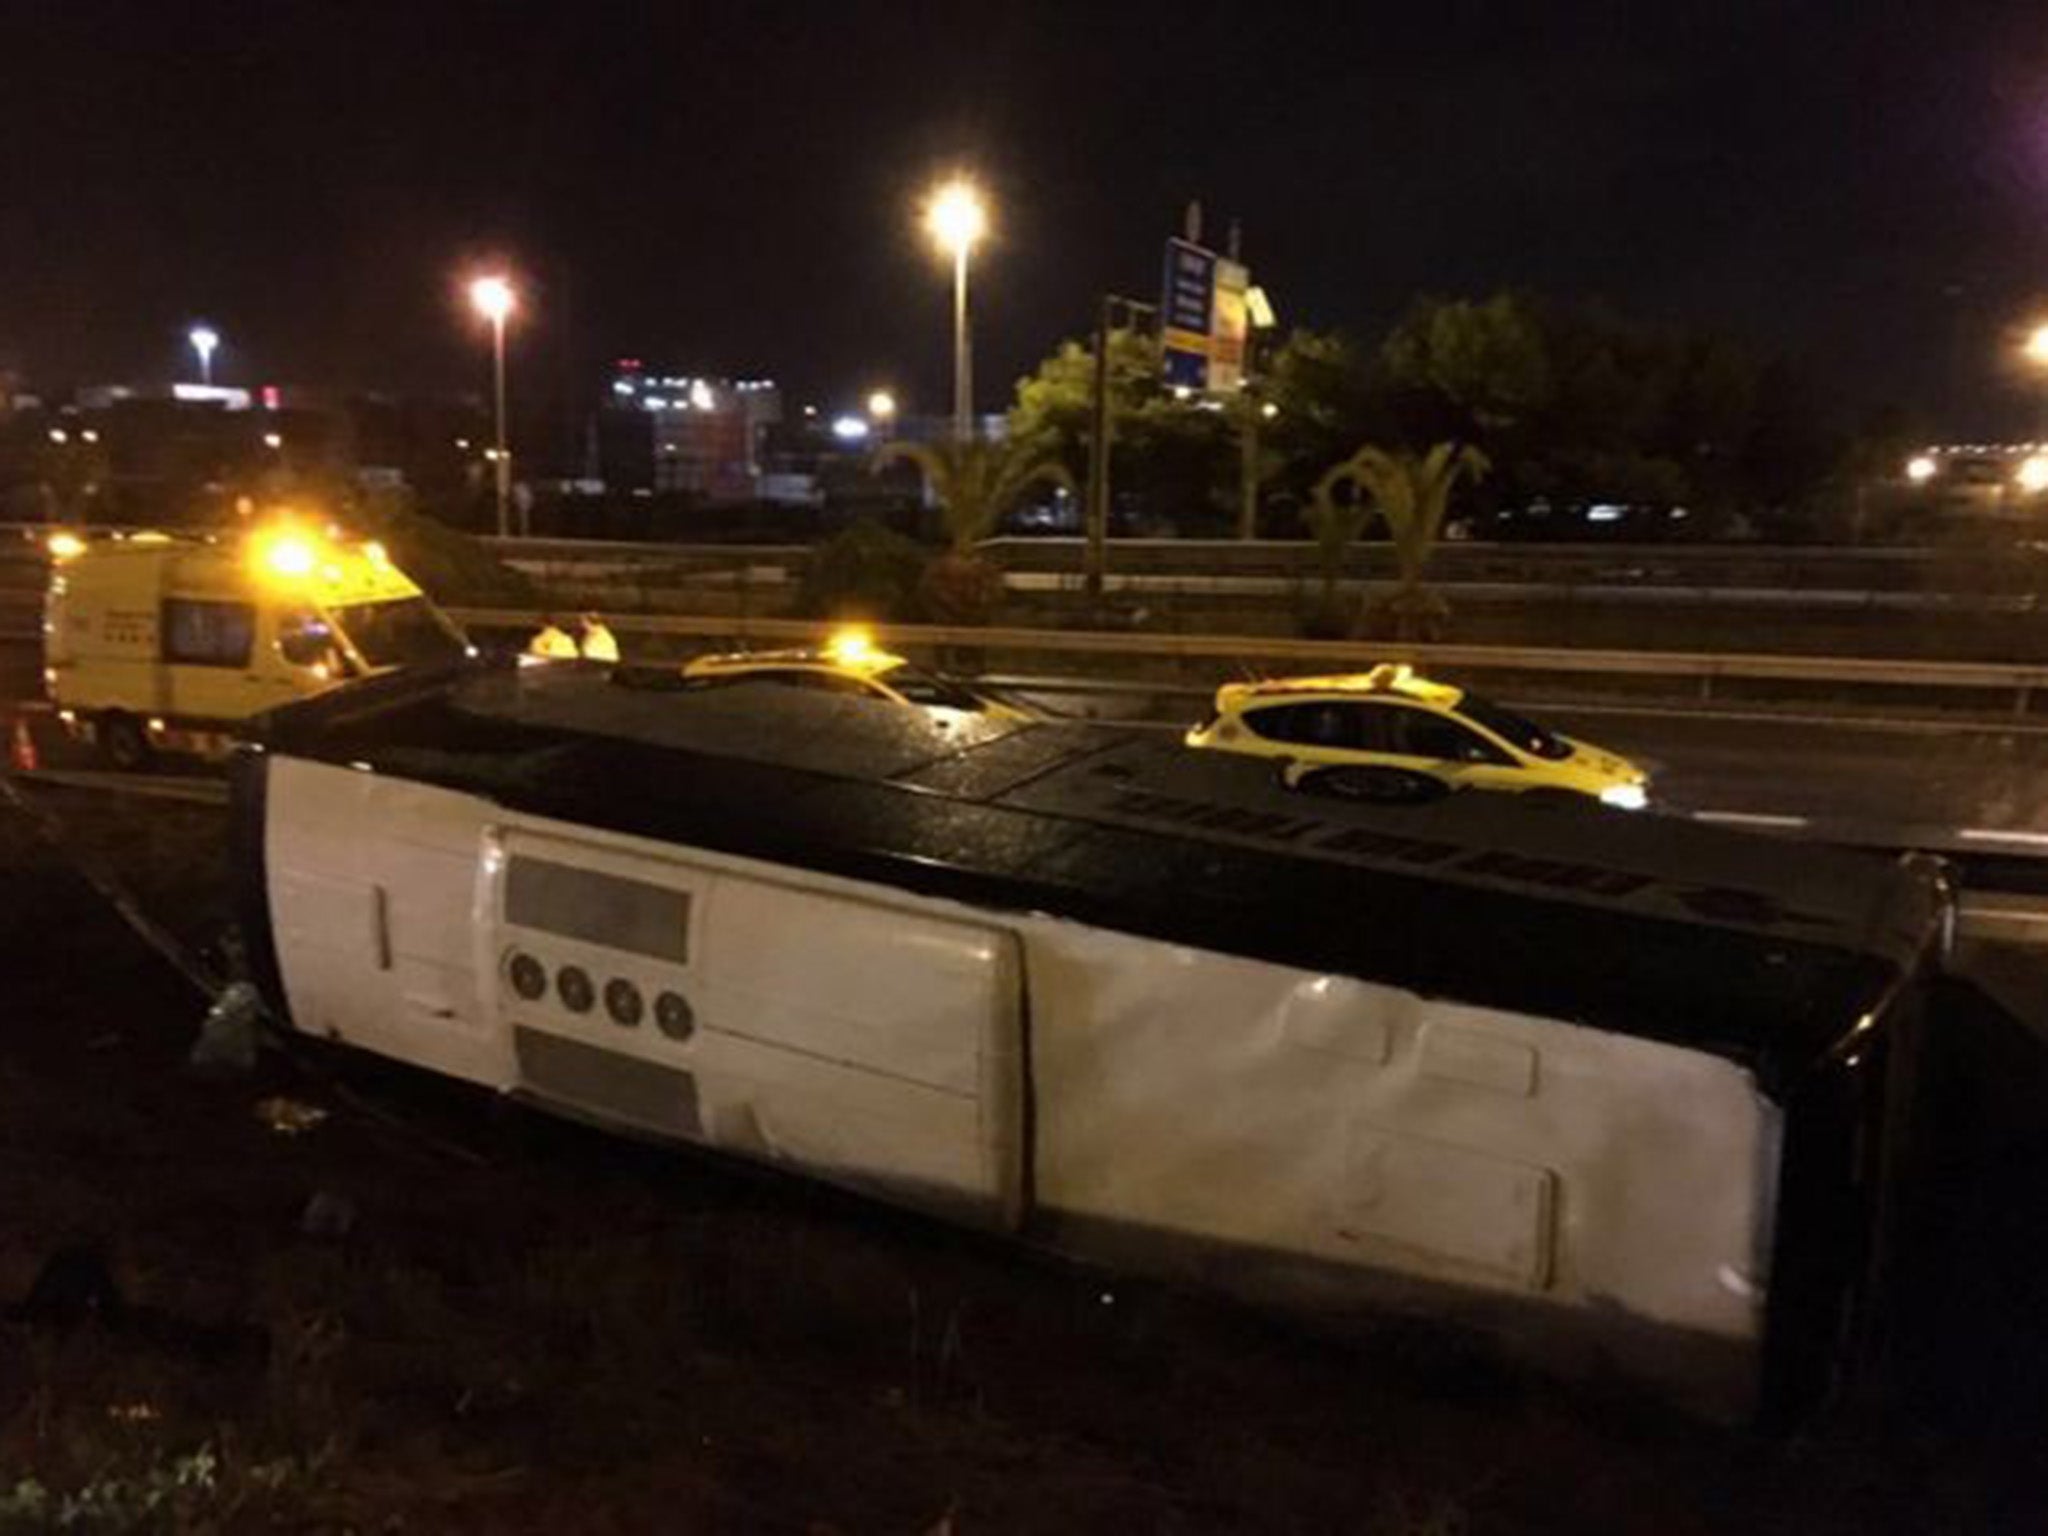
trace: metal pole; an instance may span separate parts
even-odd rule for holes
[[[1112,413],[1109,398],[1109,349],[1113,298],[1103,296],[1095,334],[1091,401],[1092,425],[1089,450],[1084,571],[1084,591],[1091,619],[1100,612],[1104,589],[1109,498]]]
[[[954,306],[955,438],[963,443],[972,437],[972,394],[968,299],[968,244],[963,240],[955,247]]]
[[[507,441],[506,412],[505,329],[503,314],[493,316],[494,393],[495,403],[495,446],[494,461],[497,534],[501,539],[509,536],[509,511],[510,465]]]
[[[1249,541],[1257,538],[1259,433],[1261,406],[1255,386],[1248,378],[1242,390],[1243,421],[1241,435],[1241,493],[1238,528],[1239,540]]]

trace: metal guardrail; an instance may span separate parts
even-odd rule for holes
[[[1963,592],[2012,596],[2048,590],[2048,546],[2023,545],[1992,551],[1905,547],[1444,541],[1433,554],[1433,578],[1447,584],[1539,581],[1581,587],[1623,584],[1698,590],[1736,588],[1827,592]],[[777,570],[785,581],[800,574],[814,551],[807,544],[704,544],[549,537],[500,539],[485,536],[480,541],[510,563],[545,572],[624,570],[640,566],[697,576]],[[1110,542],[1110,571],[1116,577],[1261,578],[1305,584],[1320,574],[1315,546],[1308,541],[1115,538]],[[984,541],[981,548],[1009,571],[1042,579],[1079,576],[1084,541],[1065,536],[1001,537]],[[1391,558],[1384,543],[1363,540],[1347,551],[1343,570],[1353,581],[1390,574]],[[0,523],[0,558],[33,557],[47,524]]]
[[[1863,589],[1881,591],[1950,590],[2012,593],[2036,590],[2048,576],[2048,553],[2026,549],[1991,552],[1830,546],[1446,542],[1432,556],[1434,580],[1450,584],[1536,580],[1576,584],[1645,582],[1675,588]],[[1221,540],[1112,538],[1109,563],[1113,578],[1262,578],[1303,584],[1319,579],[1320,563],[1314,544],[1304,540]],[[571,539],[485,540],[507,561],[538,570],[647,564],[697,572],[778,566],[791,578],[800,573],[813,551],[810,545],[695,545]],[[1004,536],[984,541],[980,548],[1011,574],[1042,578],[1080,577],[1082,541],[1069,538]],[[1390,550],[1381,542],[1365,540],[1347,550],[1342,567],[1350,580],[1393,574]]]
[[[1586,649],[1331,641],[1265,636],[900,625],[883,627],[878,638],[900,649],[945,648],[1032,655],[1075,655],[1238,664],[1281,662],[1312,672],[1346,672],[1387,660],[1440,671],[1662,678],[1688,682],[1701,698],[1712,698],[1715,683],[1734,680],[1817,684],[1838,688],[1923,689],[2009,695],[2012,714],[2028,714],[2035,691],[2048,687],[2048,665],[1793,656],[1751,653],[1645,652]],[[818,643],[827,629],[813,621],[746,617],[607,614],[604,621],[617,633],[707,640],[723,643]],[[524,610],[463,609],[452,611],[458,621],[475,630],[533,629],[544,616]]]

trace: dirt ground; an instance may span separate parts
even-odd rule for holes
[[[1925,1407],[1871,1408],[1789,1441],[1708,1430],[1663,1414],[1594,1403],[1406,1337],[1336,1342],[1273,1318],[960,1235],[813,1187],[604,1137],[358,1058],[268,1053],[253,1075],[201,1078],[186,1066],[203,1000],[130,932],[70,861],[114,871],[185,945],[209,946],[227,922],[218,810],[39,788],[36,803],[60,817],[66,852],[0,800],[0,1531],[99,1530],[1042,1532],[1914,1532],[2048,1529],[2048,1439],[2008,1412],[2038,1381],[1951,1390]],[[327,1113],[317,1124],[283,1130],[295,1105]]]

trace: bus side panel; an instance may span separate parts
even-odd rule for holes
[[[1537,1018],[1430,1001],[1396,989],[1047,923],[1030,930],[1038,1202],[1047,1213],[1089,1234],[1145,1233],[1182,1239],[1204,1281],[1339,1306],[1364,1298],[1401,1303],[1493,1331],[1528,1333],[1531,1308],[1620,1353],[1639,1350],[1632,1371],[1673,1378],[1715,1412],[1746,1412],[1760,1359],[1778,1164],[1779,1113],[1744,1070],[1718,1057]]]

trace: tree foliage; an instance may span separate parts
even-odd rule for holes
[[[1118,511],[1186,532],[1227,527],[1238,498],[1245,410],[1259,410],[1257,472],[1270,526],[1285,526],[1284,508],[1299,505],[1308,520],[1317,476],[1361,440],[1418,450],[1443,440],[1472,444],[1494,465],[1488,500],[1502,506],[1600,501],[1687,507],[1687,529],[1814,516],[1839,487],[1850,446],[1793,367],[1711,333],[1641,324],[1599,305],[1563,303],[1516,292],[1485,297],[1420,300],[1372,347],[1335,333],[1296,330],[1261,359],[1257,394],[1219,409],[1176,397],[1161,381],[1158,342],[1144,333],[1112,332],[1109,375],[1115,449],[1111,467]],[[1012,435],[1044,443],[1077,479],[1085,472],[1091,422],[1092,354],[1088,345],[1068,341],[1018,386]]]
[[[1119,508],[1129,508],[1144,519],[1192,531],[1228,520],[1237,469],[1236,438],[1224,413],[1176,397],[1163,382],[1160,346],[1156,336],[1121,328],[1109,332],[1108,387],[1112,445],[1111,478]],[[1008,426],[1012,439],[1037,445],[1064,466],[1077,483],[1085,477],[1093,431],[1094,352],[1091,345],[1069,340],[1019,383]]]
[[[942,624],[959,625],[988,623],[1003,598],[1001,571],[976,550],[980,542],[992,534],[1005,514],[1036,486],[1049,484],[1072,490],[1072,477],[1045,441],[1013,437],[932,443],[893,442],[879,451],[872,462],[878,470],[895,463],[913,463],[920,469],[945,525],[949,548],[926,564],[917,584],[917,596],[926,616]]]
[[[803,575],[800,604],[803,613],[822,618],[876,622],[901,622],[918,616],[918,584],[925,565],[925,552],[912,540],[869,518],[858,519],[812,552]]]
[[[1324,560],[1326,596],[1332,592],[1344,550],[1374,514],[1386,523],[1398,573],[1398,588],[1387,604],[1406,638],[1415,638],[1414,630],[1439,620],[1448,610],[1440,596],[1428,590],[1424,581],[1428,561],[1442,533],[1453,491],[1460,479],[1479,480],[1490,470],[1488,458],[1475,447],[1444,441],[1423,452],[1366,445],[1328,470],[1316,484],[1309,514]],[[1347,488],[1361,494],[1348,501],[1338,493]]]
[[[902,461],[915,464],[924,476],[930,494],[938,504],[953,552],[965,555],[993,532],[1000,521],[1035,486],[1046,484],[1072,489],[1074,479],[1045,443],[1012,437],[935,443],[891,442],[878,451],[872,462],[877,470]]]
[[[1479,445],[1499,468],[1496,491],[1506,502],[1591,500],[1685,504],[1710,516],[1771,515],[1811,503],[1843,448],[1790,366],[1763,360],[1725,338],[1637,324],[1600,306],[1559,304],[1516,294],[1499,294],[1480,302],[1424,300],[1410,310],[1379,349],[1379,382],[1405,442],[1453,438]]]

